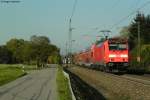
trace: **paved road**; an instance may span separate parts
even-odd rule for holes
[[[56,83],[56,72],[57,70],[56,65],[51,65],[52,67],[50,68],[36,71],[30,72],[31,73],[27,75],[12,82],[1,87],[0,88],[0,100],[57,100]]]

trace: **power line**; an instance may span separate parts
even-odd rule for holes
[[[133,2],[133,4],[128,8],[133,9],[131,8],[136,9],[137,9],[139,4],[141,0],[137,0]]]
[[[75,12],[77,3],[77,0],[75,0],[73,6],[72,13],[70,18],[71,20]]]
[[[114,9],[118,4],[121,0],[117,0],[110,8],[110,9]]]
[[[140,7],[133,11],[128,15],[124,17],[119,21],[113,25],[111,25],[113,26],[109,28],[112,29],[116,26],[123,22],[124,21],[128,18],[135,13],[149,4],[150,4],[150,1],[149,1],[145,3]]]

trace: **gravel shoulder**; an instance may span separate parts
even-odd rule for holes
[[[121,78],[121,76],[111,74],[98,71],[86,69],[87,68],[75,67],[71,67],[73,68],[69,68],[69,70],[78,76],[87,83],[91,85],[91,86],[95,88],[101,93],[105,96],[105,98],[109,99],[110,100],[150,100],[150,85],[144,85],[140,83],[124,79],[125,78]]]

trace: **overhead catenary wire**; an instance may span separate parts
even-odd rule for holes
[[[113,4],[110,8],[111,9],[113,9],[118,5],[121,0],[118,0],[114,3]]]
[[[133,4],[128,8],[133,9],[137,9],[141,0],[137,0],[133,2]]]
[[[72,12],[70,18],[71,20],[75,12],[77,3],[77,0],[75,0],[73,6]]]
[[[133,11],[128,15],[124,17],[116,23],[111,26],[110,28],[111,30],[116,26],[123,22],[124,21],[132,15],[134,14],[141,9],[145,7],[149,4],[150,4],[150,1],[148,1],[145,3],[144,4]]]

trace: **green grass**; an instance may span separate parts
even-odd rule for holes
[[[62,68],[60,67],[58,67],[57,76],[56,80],[57,82],[57,89],[58,93],[59,97],[58,95],[59,98],[57,99],[62,100],[72,100],[71,93],[69,87],[68,80],[64,75],[62,71]]]
[[[2,69],[8,67],[20,67],[22,65],[20,64],[0,64],[0,69]]]
[[[9,67],[13,67],[22,68],[24,65],[24,70],[36,70],[37,69],[36,65],[31,65],[19,64],[0,64],[0,69],[3,68]]]
[[[16,79],[17,79],[17,78],[22,76],[26,74],[26,73],[22,71],[22,69],[17,66],[19,65],[6,65],[2,64],[4,65],[0,65],[0,86]]]
[[[37,65],[23,65],[24,67],[25,72],[26,71],[31,70],[35,70],[39,69],[35,66]]]

